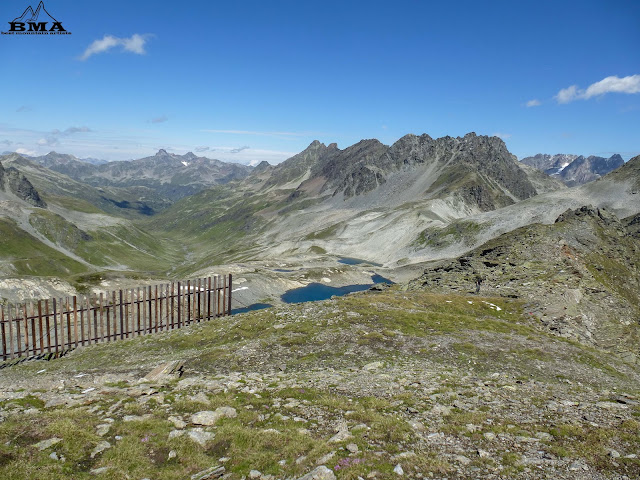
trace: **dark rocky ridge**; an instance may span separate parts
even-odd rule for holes
[[[322,181],[321,192],[335,196],[342,193],[347,198],[367,194],[387,182],[390,176],[399,172],[433,168],[435,181],[428,193],[432,196],[444,196],[454,194],[486,211],[537,195],[536,189],[513,155],[509,153],[503,141],[496,137],[480,136],[470,133],[461,138],[445,137],[434,139],[426,134],[418,136],[411,134],[404,136],[390,147],[374,139],[363,140],[343,150],[338,149],[336,144],[324,145],[316,140],[304,151],[279,165],[271,168],[271,176],[265,183],[265,188],[286,184],[294,180],[304,180],[299,189],[303,191],[310,182]]]
[[[0,162],[0,190],[6,191],[6,187],[18,197],[35,207],[46,208],[47,206],[46,202],[41,198],[38,192],[24,175],[21,174],[18,170],[13,167],[5,169]]]

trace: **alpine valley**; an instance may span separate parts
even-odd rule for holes
[[[640,156],[631,159],[538,155],[520,163],[500,138],[469,134],[458,138],[406,135],[390,146],[366,139],[344,149],[314,141],[304,151],[273,167],[266,162],[250,167],[160,150],[156,155],[131,161],[89,163],[62,153],[29,158],[15,153],[0,156],[0,293],[3,303],[75,295],[231,272],[234,276],[233,309],[259,304],[271,308],[229,316],[164,333],[77,348],[62,358],[3,367],[0,384],[0,469],[10,478],[183,478],[325,479],[348,478],[507,478],[620,479],[640,476],[640,399]],[[290,305],[284,293],[306,287],[370,286],[377,278],[397,283],[374,284],[367,292]]]

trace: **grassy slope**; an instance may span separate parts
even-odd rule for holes
[[[1,218],[0,223],[0,252],[2,252],[2,263],[6,265],[4,269],[7,273],[11,272],[18,275],[29,275],[65,277],[88,271],[87,267],[44,244],[18,227],[12,220]]]
[[[614,472],[638,478],[640,460],[610,457],[607,452],[612,446],[624,453],[640,449],[640,423],[629,414],[640,415],[640,409],[617,410],[590,423],[580,415],[592,416],[588,401],[612,401],[610,389],[620,388],[631,394],[640,392],[637,369],[592,349],[546,334],[521,312],[521,304],[509,299],[436,295],[420,292],[403,292],[396,288],[383,293],[353,295],[329,301],[251,312],[171,333],[90,347],[55,362],[26,364],[6,370],[5,383],[34,378],[29,394],[0,404],[10,414],[0,426],[0,475],[7,479],[40,478],[92,478],[89,469],[107,466],[110,470],[100,478],[183,478],[219,463],[219,458],[228,457],[225,467],[236,480],[255,469],[284,478],[310,471],[326,453],[336,452],[324,462],[342,478],[355,480],[377,470],[377,478],[397,478],[391,471],[399,462],[410,477],[416,474],[456,477],[461,472],[480,479],[494,471],[505,478],[528,478],[524,455],[530,455],[528,443],[495,444],[486,435],[527,438],[541,436],[533,448],[564,462],[585,461],[593,478]],[[223,420],[210,429],[216,436],[203,448],[183,437],[167,438],[174,426],[166,418],[172,414],[188,420],[192,413],[225,405],[237,408],[238,417]],[[136,371],[131,380],[169,359],[184,359],[188,368],[185,382],[152,386],[156,393],[146,398],[132,382],[116,380],[119,374]],[[74,407],[43,407],[36,372],[44,367],[51,378],[70,378],[65,390],[81,402]],[[470,458],[473,471],[461,471],[447,445]],[[560,414],[543,408],[548,402],[580,401],[581,408],[566,407]],[[329,441],[340,421],[348,425],[353,437],[342,441]],[[55,435],[63,440],[59,445],[40,452],[31,445]],[[100,438],[94,430],[106,415],[114,419],[106,436]],[[94,459],[88,454],[105,438],[113,447]],[[446,436],[444,447],[424,440],[430,432]],[[80,372],[102,380],[83,384],[83,377],[71,377]],[[149,415],[140,421],[124,422],[124,415]],[[358,454],[350,454],[342,447],[351,442],[358,446]],[[99,389],[92,397],[81,393],[88,384]],[[48,457],[53,450],[67,459],[64,463]],[[371,362],[381,362],[379,367],[362,369]],[[492,454],[479,458],[478,447]],[[177,452],[177,458],[167,459],[170,450]],[[19,412],[35,407],[28,415]]]

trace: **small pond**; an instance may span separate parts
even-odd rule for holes
[[[271,304],[263,303],[255,303],[245,307],[232,309],[232,314],[245,313],[251,311],[253,311],[268,308],[273,306]]]
[[[382,265],[378,263],[373,262],[366,260],[348,257],[339,257],[338,262],[344,264],[348,265],[352,265],[367,264],[379,267],[383,266]]]

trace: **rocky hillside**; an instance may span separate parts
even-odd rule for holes
[[[46,202],[41,198],[39,193],[33,186],[29,180],[16,169],[12,167],[5,169],[0,162],[0,191],[13,193],[16,197],[35,207],[46,208]]]
[[[304,151],[272,169],[263,187],[282,186],[295,187],[297,196],[312,193],[325,193],[347,199],[373,192],[385,183],[397,180],[398,175],[402,175],[405,182],[409,183],[408,174],[423,182],[418,188],[422,197],[454,195],[467,203],[483,210],[491,210],[538,194],[535,187],[499,138],[480,136],[471,133],[459,138],[445,137],[434,139],[427,135],[406,135],[391,146],[384,145],[377,140],[363,140],[343,150],[338,149],[336,144],[324,145],[316,140]]]
[[[615,154],[608,158],[594,156],[584,157],[584,156],[561,154],[552,155],[544,154],[538,154],[534,156],[523,158],[521,162],[542,171],[555,178],[559,179],[569,186],[581,185],[593,181],[610,172],[624,165],[624,161],[619,154]]]
[[[606,210],[589,207],[566,211],[551,225],[534,224],[503,235],[458,258],[428,268],[422,276],[411,285],[416,288],[464,293],[474,293],[480,281],[480,293],[521,299],[526,302],[529,314],[552,332],[564,337],[570,338],[616,352],[625,358],[635,361],[640,340],[640,244],[637,231],[640,215],[621,220]]]
[[[53,152],[41,157],[35,157],[31,159],[50,169],[96,187],[143,187],[148,188],[171,201],[191,195],[211,186],[243,178],[251,171],[250,167],[234,163],[229,163],[198,156],[190,152],[184,155],[171,154],[161,149],[155,155],[135,160],[103,163],[97,165],[82,161],[71,155],[60,154]]]
[[[183,330],[81,348],[56,361],[34,361],[3,369],[0,378],[0,474],[2,478],[27,479],[106,478],[304,480],[428,478],[527,479],[628,479],[640,476],[640,404],[640,370],[605,351],[550,334],[517,298],[432,293],[395,286],[383,291],[352,295],[316,303],[284,306],[193,325]]]

